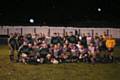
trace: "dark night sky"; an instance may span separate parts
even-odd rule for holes
[[[8,23],[15,24],[25,24],[29,18],[33,18],[36,20],[36,24],[44,22],[44,21],[48,23],[63,23],[79,21],[93,21],[91,20],[98,21],[108,21],[119,22],[120,18],[120,0],[0,0],[0,24],[10,24]],[[100,12],[96,9],[101,8],[101,12]]]

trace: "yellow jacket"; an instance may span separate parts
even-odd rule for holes
[[[116,43],[115,39],[107,39],[106,42],[106,47],[109,48],[114,48],[116,44]]]

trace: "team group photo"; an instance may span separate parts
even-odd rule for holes
[[[120,0],[0,0],[0,80],[120,80]]]

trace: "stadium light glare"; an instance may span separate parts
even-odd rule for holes
[[[101,10],[101,8],[96,9],[100,12]]]
[[[29,21],[30,23],[34,23],[34,19],[31,18]]]

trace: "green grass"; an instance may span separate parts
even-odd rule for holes
[[[0,46],[0,80],[120,80],[120,64],[113,63],[111,64],[94,64],[96,65],[81,63],[77,63],[61,64],[44,64],[34,65],[17,63],[10,63],[9,60],[9,51],[7,46]],[[115,51],[115,55],[118,56],[120,51],[119,49],[116,49]]]

